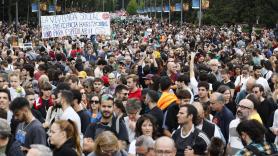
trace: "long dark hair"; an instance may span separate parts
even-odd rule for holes
[[[157,136],[157,125],[156,120],[152,115],[148,114],[145,114],[143,115],[138,119],[136,123],[136,127],[135,131],[136,137],[138,137],[142,135],[143,135],[142,128],[143,123],[148,120],[152,123],[153,129],[152,137],[154,140]]]

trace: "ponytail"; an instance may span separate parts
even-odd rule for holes
[[[80,137],[76,124],[70,119],[68,119],[68,121],[73,127],[73,131],[72,136],[71,136],[76,146],[76,148],[78,156],[81,156],[82,155],[82,151],[80,143]]]

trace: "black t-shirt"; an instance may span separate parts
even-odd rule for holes
[[[27,124],[22,122],[17,127],[15,138],[21,145],[25,147],[30,148],[30,145],[35,144],[41,144],[46,145],[46,133],[44,128],[43,128],[41,123],[36,119],[33,120],[33,121]]]
[[[169,106],[168,107],[166,112],[164,113],[168,113],[165,116],[165,124],[163,128],[169,130],[171,132],[172,132],[176,129],[177,129],[179,125],[178,124],[177,119],[177,115],[179,111],[179,106],[175,103],[174,103]]]
[[[42,113],[43,118],[46,118],[47,111],[49,107],[49,100],[46,100],[42,99],[42,106],[37,110],[40,111],[41,115]]]
[[[106,123],[100,123],[102,122],[95,123],[91,123],[87,128],[85,133],[84,138],[92,138],[94,141],[98,135],[102,132],[106,131],[110,131],[114,133],[118,138],[120,140],[128,142],[128,138],[129,140],[127,129],[123,121],[124,120],[120,120],[119,125],[119,132],[116,131],[116,119],[113,115],[112,122],[112,124]]]
[[[156,122],[158,126],[158,130],[159,136],[161,133],[161,136],[163,132],[162,128],[163,122],[163,111],[156,106],[154,108],[150,110],[149,114],[153,116],[156,120]]]
[[[40,111],[37,110],[32,108],[31,111],[34,117],[40,121],[42,123],[46,122],[45,121],[45,120],[42,115]]]
[[[224,79],[221,83],[221,85],[225,85],[229,87],[231,89],[235,89],[235,86],[233,82],[231,81],[227,82],[229,83],[224,83]]]
[[[86,110],[82,109],[84,110],[82,110],[76,113],[79,115],[81,122],[81,132],[84,134],[86,131],[86,129],[90,123],[90,118],[89,114],[86,113]]]
[[[267,125],[268,121],[269,120],[271,115],[273,112],[274,111],[278,108],[277,107],[274,103],[267,99],[265,99],[265,100],[261,102],[261,104],[257,106],[257,108],[258,106],[257,111],[259,114],[265,127],[269,127],[269,125]]]
[[[194,131],[190,133],[187,137],[182,137],[181,134],[181,128],[179,128],[173,133],[172,137],[175,142],[175,144],[177,151],[176,156],[184,156],[184,152],[187,147],[189,146],[193,149],[195,154],[204,154],[207,148],[210,143],[210,140],[205,133],[200,130],[196,128],[194,128]]]

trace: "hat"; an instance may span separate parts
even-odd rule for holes
[[[150,80],[152,80],[152,77],[155,75],[151,74],[147,74],[144,78],[143,76],[143,79]]]
[[[0,135],[2,135],[6,136],[11,135],[11,129],[7,121],[3,119],[0,119]]]
[[[81,78],[86,78],[87,77],[87,73],[85,71],[81,71],[78,73],[78,77]]]

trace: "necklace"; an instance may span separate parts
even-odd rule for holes
[[[28,123],[24,128],[22,125],[22,130],[24,131],[34,120],[34,119],[33,117],[30,123]]]

